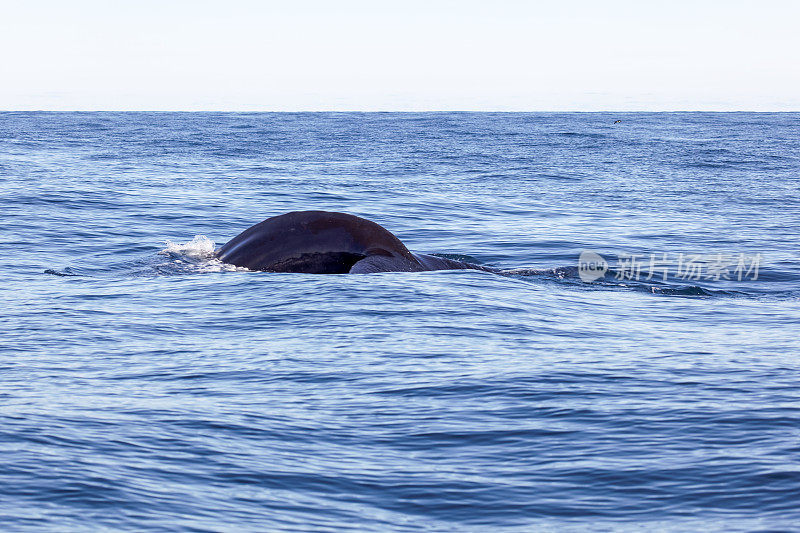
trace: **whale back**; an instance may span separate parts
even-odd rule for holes
[[[355,263],[370,256],[393,258],[414,264],[419,263],[398,238],[381,226],[368,220],[348,214],[322,211],[297,211],[269,218],[247,229],[232,239],[217,251],[218,258],[224,262],[253,270],[280,272],[326,273],[348,273]]]

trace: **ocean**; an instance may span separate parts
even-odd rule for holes
[[[800,531],[800,113],[64,113],[0,112],[0,262],[5,286],[0,314],[0,529],[7,531]],[[324,275],[243,271],[214,259],[212,251],[254,223],[296,209],[338,211],[365,217],[392,231],[413,251],[470,261],[502,270]]]

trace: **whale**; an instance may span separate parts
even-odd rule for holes
[[[248,228],[230,240],[216,251],[217,258],[225,263],[255,271],[321,274],[363,274],[383,272],[414,272],[468,269],[495,272],[492,268],[466,262],[420,253],[413,253],[392,233],[375,222],[346,213],[319,211],[295,211],[271,217]]]

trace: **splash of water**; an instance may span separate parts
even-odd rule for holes
[[[196,235],[193,239],[186,243],[181,244],[173,242],[169,240],[166,241],[166,248],[159,253],[167,255],[175,254],[194,259],[208,259],[214,257],[215,246],[215,242],[204,235]]]
[[[204,235],[197,235],[187,243],[177,243],[167,240],[165,249],[161,250],[159,254],[167,256],[172,260],[170,265],[174,271],[187,272],[211,272],[234,271],[247,271],[248,269],[225,263],[219,260],[215,254],[215,242]]]

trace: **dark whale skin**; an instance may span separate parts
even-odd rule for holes
[[[343,213],[320,211],[297,211],[269,218],[247,229],[222,246],[217,252],[217,257],[223,262],[251,270],[326,274],[392,272],[398,271],[415,272],[431,270],[462,269],[491,270],[477,265],[421,254],[412,254],[398,238],[380,225],[363,218]]]

